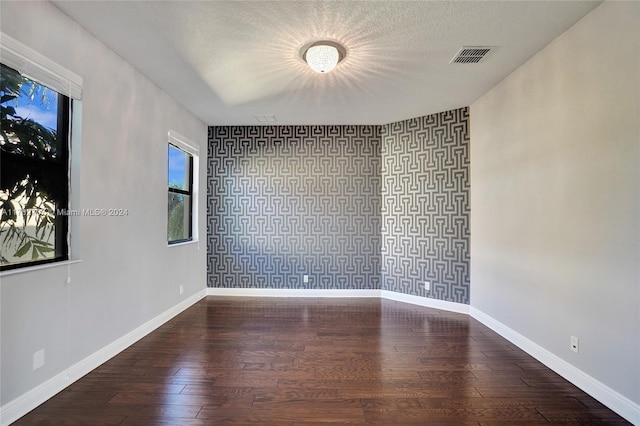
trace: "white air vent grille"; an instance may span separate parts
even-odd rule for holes
[[[450,62],[450,63],[471,64],[483,62],[486,58],[488,54],[492,51],[493,47],[483,46],[466,46],[461,48],[458,52]]]

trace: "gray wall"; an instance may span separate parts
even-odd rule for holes
[[[492,317],[636,403],[640,403],[640,174],[639,140],[640,92],[640,2],[604,2],[471,106],[471,176],[472,284],[471,305]],[[577,355],[569,349],[570,335],[580,338],[580,351]]]
[[[0,284],[1,328],[0,403],[3,405],[53,377],[205,288],[205,250],[194,244],[167,248],[166,236],[167,210],[167,133],[171,128],[201,145],[201,183],[205,181],[207,127],[134,69],[49,2],[2,2],[1,28],[3,32],[45,55],[84,79],[81,124],[81,141],[72,147],[79,186],[72,190],[72,206],[81,209],[119,208],[128,209],[128,217],[78,217],[73,219],[72,252],[82,263],[2,276]],[[45,349],[45,365],[34,371],[32,367],[33,352]],[[204,189],[200,206],[200,235],[204,236]],[[184,295],[179,294],[179,285],[184,285]]]
[[[382,126],[262,126],[209,128],[208,195],[208,287],[235,288],[381,289],[469,304],[469,290],[468,109],[464,108]],[[432,291],[426,292],[419,285],[426,280],[432,281]],[[303,283],[302,276],[310,275],[309,283]]]
[[[380,141],[377,126],[254,126],[250,127],[209,127],[208,198],[208,287],[344,289],[380,289]],[[304,274],[309,275],[309,283],[302,282]]]
[[[469,304],[469,202],[468,107],[449,111],[390,124],[382,127],[382,256],[382,289],[460,303]],[[430,292],[424,289],[424,281],[429,281],[431,286]]]

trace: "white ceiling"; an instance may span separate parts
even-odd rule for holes
[[[364,1],[56,1],[56,5],[209,125],[258,125],[255,115],[275,115],[279,124],[383,124],[469,105],[594,8],[601,1],[456,1]],[[307,43],[321,39],[336,40],[347,48],[347,56],[331,74],[317,74],[310,70],[300,57],[300,49]],[[483,63],[466,65],[449,63],[461,46],[496,46],[495,50]]]

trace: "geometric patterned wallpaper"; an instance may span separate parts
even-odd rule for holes
[[[343,289],[379,289],[381,273],[380,210],[381,206],[380,149],[379,126],[209,126],[207,177],[207,237],[208,269],[207,282],[208,287]],[[303,283],[303,275],[308,275],[308,283]]]
[[[458,109],[390,124],[381,129],[382,145],[382,289],[460,303],[469,304],[469,211],[469,153],[468,108]],[[424,281],[431,281],[430,292],[424,289]]]
[[[469,156],[468,107],[381,126],[209,126],[207,177],[207,283],[208,287],[343,289],[380,289],[469,304]],[[424,281],[431,281],[431,291],[423,290]],[[310,281],[303,283],[303,275],[308,275]]]

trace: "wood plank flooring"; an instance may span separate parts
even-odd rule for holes
[[[288,425],[366,424],[371,425],[568,425],[601,424],[620,425],[629,423],[481,324],[467,316],[385,300],[373,299],[304,299],[207,297],[17,421],[15,425]]]

